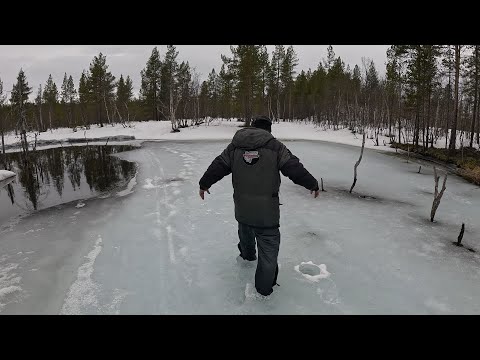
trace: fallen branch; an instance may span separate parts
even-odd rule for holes
[[[361,152],[359,159],[356,163],[354,167],[354,180],[352,185],[350,189],[350,193],[352,193],[352,191],[356,184],[357,180],[357,168],[360,163],[361,162],[364,150],[366,134],[364,131],[363,136]]]
[[[437,174],[436,167],[433,167],[434,171],[435,189],[434,199],[433,201],[431,213],[431,222],[435,221],[434,220],[435,214],[437,210],[444,192],[446,189],[446,183],[448,175],[446,172],[442,188],[439,194],[438,189],[438,183],[440,178]]]
[[[461,245],[461,241],[462,241],[465,229],[465,225],[463,222],[462,225],[460,233],[458,237],[456,245],[459,246],[463,246]]]

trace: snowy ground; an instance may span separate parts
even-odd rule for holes
[[[108,125],[102,128],[93,125],[90,130],[79,130],[75,132],[68,128],[61,128],[39,134],[37,140],[49,140],[86,139],[97,139],[102,138],[106,140],[94,142],[97,144],[105,144],[107,138],[117,136],[134,136],[136,140],[230,140],[242,123],[234,121],[215,120],[208,124],[203,124],[199,126],[186,128],[177,133],[171,133],[171,122],[165,121],[131,122],[131,127],[126,128],[119,124],[112,126]],[[312,124],[282,122],[273,124],[272,129],[273,135],[281,140],[318,140],[360,146],[362,142],[362,137],[351,133],[348,129],[332,130],[325,130]],[[375,146],[373,140],[367,138],[365,147],[387,151],[396,151],[389,147],[389,137],[379,136],[380,146]],[[20,142],[20,138],[12,133],[5,137],[5,144],[10,145]],[[35,136],[28,133],[28,138],[33,141]],[[115,143],[109,140],[109,144]],[[40,149],[46,146],[39,146]],[[388,145],[383,146],[384,142]]]
[[[238,129],[241,122],[217,119],[207,124],[183,129],[178,133],[171,133],[171,122],[164,121],[131,122],[129,127],[125,127],[121,124],[107,125],[101,128],[93,124],[90,130],[79,130],[75,132],[69,128],[61,128],[39,134],[37,140],[42,141],[60,140],[69,145],[67,139],[104,139],[96,142],[89,141],[90,144],[104,144],[110,136],[109,144],[116,144],[112,137],[134,136],[136,140],[230,140]],[[272,130],[273,135],[281,140],[317,140],[357,146],[362,146],[362,136],[353,134],[347,129],[334,130],[330,129],[325,130],[311,123],[287,122],[273,123]],[[396,151],[389,146],[390,139],[379,134],[379,146],[376,146],[373,139],[366,138],[365,148],[378,149],[385,151]],[[20,137],[11,133],[5,136],[5,145],[20,144]],[[434,147],[445,148],[445,138],[440,138]],[[35,138],[33,132],[26,135],[32,146]],[[39,145],[38,148],[57,147],[61,145]],[[457,138],[457,147],[463,146],[459,138]],[[467,146],[468,142],[465,138],[463,145]],[[71,144],[79,146],[84,144]],[[127,143],[139,143],[131,141]]]
[[[13,172],[5,170],[0,170],[0,182],[2,182],[2,181],[15,176],[16,174]]]
[[[451,175],[434,224],[428,221],[433,194],[433,175],[430,165],[422,163],[422,174],[417,174],[418,165],[389,154],[366,150],[359,171],[355,195],[345,192],[351,186],[353,166],[359,155],[358,148],[330,143],[306,141],[289,141],[285,143],[317,178],[324,177],[326,191],[316,200],[308,192],[282,177],[281,198],[281,239],[279,285],[268,301],[261,301],[244,296],[247,285],[253,281],[254,267],[237,262],[237,225],[234,218],[230,175],[214,186],[204,202],[198,198],[198,180],[213,159],[229,141],[199,141],[165,142],[145,143],[142,149],[120,154],[122,158],[139,163],[138,174],[125,191],[114,192],[108,197],[75,202],[44,210],[8,227],[0,233],[0,313],[71,314],[462,314],[480,314],[480,259],[479,188]],[[453,246],[463,221],[466,225],[464,248]]]

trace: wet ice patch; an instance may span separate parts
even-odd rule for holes
[[[184,257],[186,257],[188,251],[188,247],[183,247],[179,249],[180,254]]]
[[[257,264],[257,260],[250,261],[248,260],[243,259],[239,254],[236,259],[237,262],[240,266],[248,268],[252,268],[256,266]]]
[[[86,257],[87,261],[78,269],[77,278],[70,288],[70,289],[62,307],[60,314],[65,314],[69,315],[74,314],[81,314],[83,309],[88,306],[98,307],[98,301],[96,295],[96,291],[98,290],[98,286],[91,278],[94,268],[94,264],[97,256],[100,254],[102,246],[102,237],[99,235],[93,248]]]
[[[448,306],[448,305],[445,304],[440,302],[435,299],[432,298],[425,301],[425,305],[431,309],[435,311],[444,312],[449,312],[450,310]]]
[[[325,264],[316,265],[311,261],[307,262],[302,262],[301,264],[294,267],[295,271],[299,272],[303,276],[308,280],[315,282],[319,281],[321,279],[329,277],[330,275]]]

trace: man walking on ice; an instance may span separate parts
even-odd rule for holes
[[[272,122],[267,116],[260,116],[253,120],[252,126],[237,131],[228,147],[220,155],[215,158],[199,182],[200,189],[199,194],[203,201],[205,192],[210,194],[209,190],[212,185],[231,173],[234,192],[235,217],[238,222],[239,249],[240,255],[244,260],[251,261],[257,260],[255,238],[258,246],[258,262],[255,275],[255,287],[258,293],[264,296],[271,295],[276,284],[278,273],[278,265],[277,261],[280,243],[279,221],[280,217],[279,205],[280,172],[295,183],[304,187],[312,193],[316,199],[319,194],[318,182],[304,167],[297,157],[290,152],[285,145],[272,136],[271,131]]]

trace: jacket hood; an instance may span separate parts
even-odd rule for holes
[[[274,138],[272,134],[265,130],[253,127],[249,127],[237,131],[232,140],[233,145],[238,148],[245,149],[256,149],[261,147],[265,145],[269,141]]]

